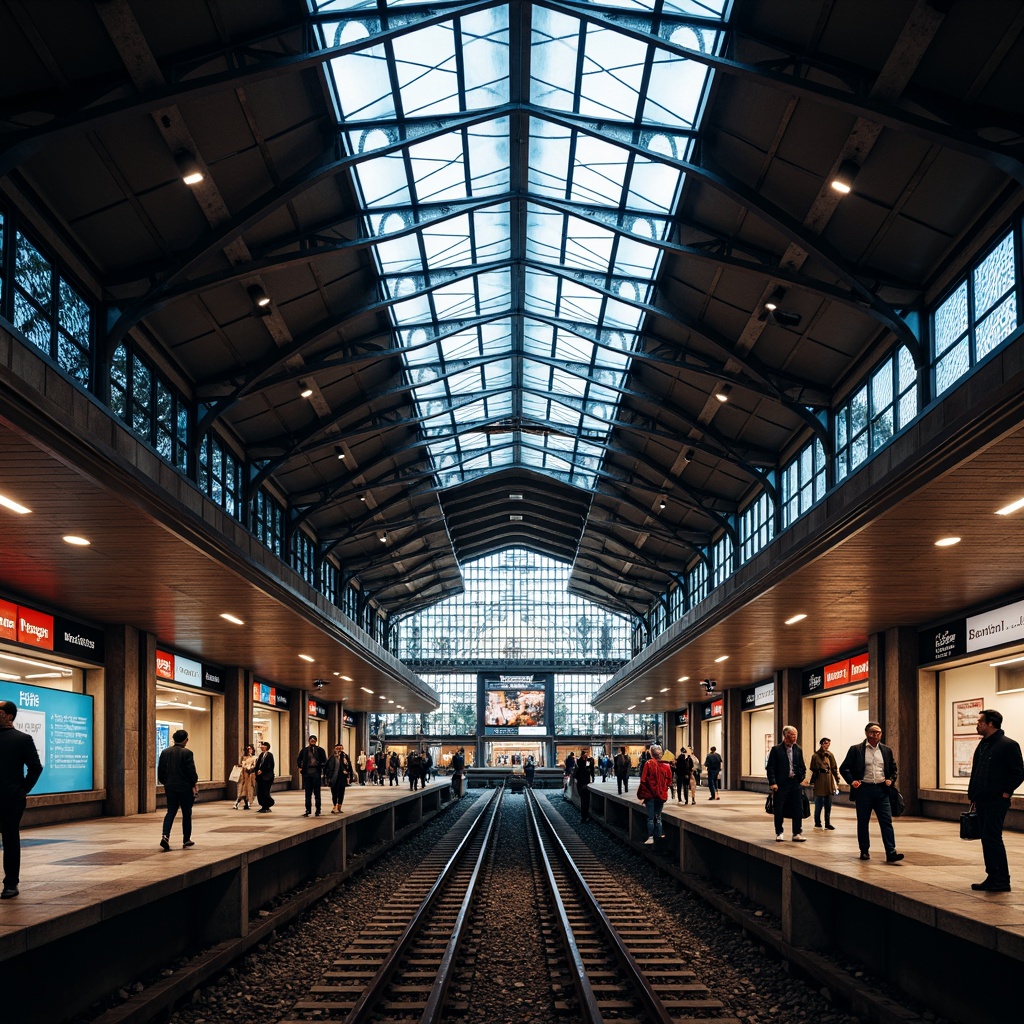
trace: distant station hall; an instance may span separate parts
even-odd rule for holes
[[[0,830],[3,849],[0,968],[25,988],[4,1005],[16,1021],[128,1024],[168,1019],[324,918],[349,940],[299,967],[258,1005],[259,1020],[580,1021],[760,1021],[775,997],[783,1024],[829,1009],[836,1021],[981,1023],[1020,1016],[1012,983],[981,998],[978,979],[1018,977],[1024,961],[1024,238],[1024,5],[1006,0],[505,0],[425,4],[409,0],[0,0]],[[705,936],[722,974],[686,951],[691,928]],[[39,1008],[54,963],[65,964],[61,999]]]

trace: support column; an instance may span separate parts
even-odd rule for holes
[[[103,812],[108,816],[129,816],[139,812],[140,777],[139,772],[139,632],[128,626],[112,626],[105,629],[105,648],[106,652],[104,698],[106,727],[104,741],[106,798]]]
[[[775,734],[774,739],[775,743],[781,742],[782,728],[788,724],[794,725],[800,732],[802,738],[804,731],[802,717],[801,674],[798,670],[787,668],[777,672],[775,676]]]
[[[812,879],[793,870],[795,861],[788,857],[782,869],[782,932],[784,940],[792,946],[819,951],[828,949],[832,946],[831,933],[835,926],[834,891]]]
[[[884,638],[884,669],[878,704],[881,715],[878,720],[883,724],[883,741],[892,747],[898,768],[898,786],[905,799],[908,813],[918,814],[919,765],[920,733],[917,636],[916,631],[903,625],[886,631]]]
[[[156,731],[156,661],[157,639],[153,634],[141,633],[139,645],[139,719],[140,736],[138,746],[140,760],[139,777],[140,782],[139,811],[150,812],[157,810],[157,763],[160,751],[157,746]]]
[[[724,733],[723,742],[725,749],[723,755],[726,780],[731,790],[738,790],[740,786],[742,759],[742,709],[738,689],[724,691]]]
[[[225,728],[223,778],[227,779],[232,767],[240,756],[244,746],[252,743],[252,694],[246,673],[240,667],[231,667],[223,672],[224,690]],[[237,784],[228,782],[226,797],[233,798],[237,796]],[[214,778],[218,777],[215,769]]]

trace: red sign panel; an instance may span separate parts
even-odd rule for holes
[[[174,656],[169,653],[158,650],[156,652],[156,678],[174,681]]]
[[[846,659],[824,666],[824,689],[834,688],[846,685],[850,682],[850,659]]]
[[[722,716],[724,711],[724,698],[717,698],[711,702],[711,718],[717,718]]]
[[[18,612],[18,642],[24,644],[43,649],[53,650],[53,640],[54,622],[53,617],[30,609],[19,607]]]
[[[0,639],[12,641],[17,641],[17,631],[18,609],[16,605],[5,601],[0,601]]]
[[[850,681],[852,682],[868,680],[870,667],[869,660],[869,654],[865,652],[850,659]]]

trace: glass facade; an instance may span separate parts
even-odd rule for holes
[[[407,662],[496,660],[543,662],[553,660],[627,661],[629,654],[630,620],[567,592],[571,567],[524,549],[511,549],[464,566],[465,593],[414,614],[397,625],[397,656]]]

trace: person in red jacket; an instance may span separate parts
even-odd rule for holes
[[[645,841],[645,845],[653,844],[656,838],[665,838],[662,823],[662,809],[667,800],[672,777],[672,771],[669,765],[661,760],[663,749],[660,745],[652,744],[650,748],[650,757],[645,761],[637,791],[638,798],[644,803],[647,811],[647,825],[648,837]]]

